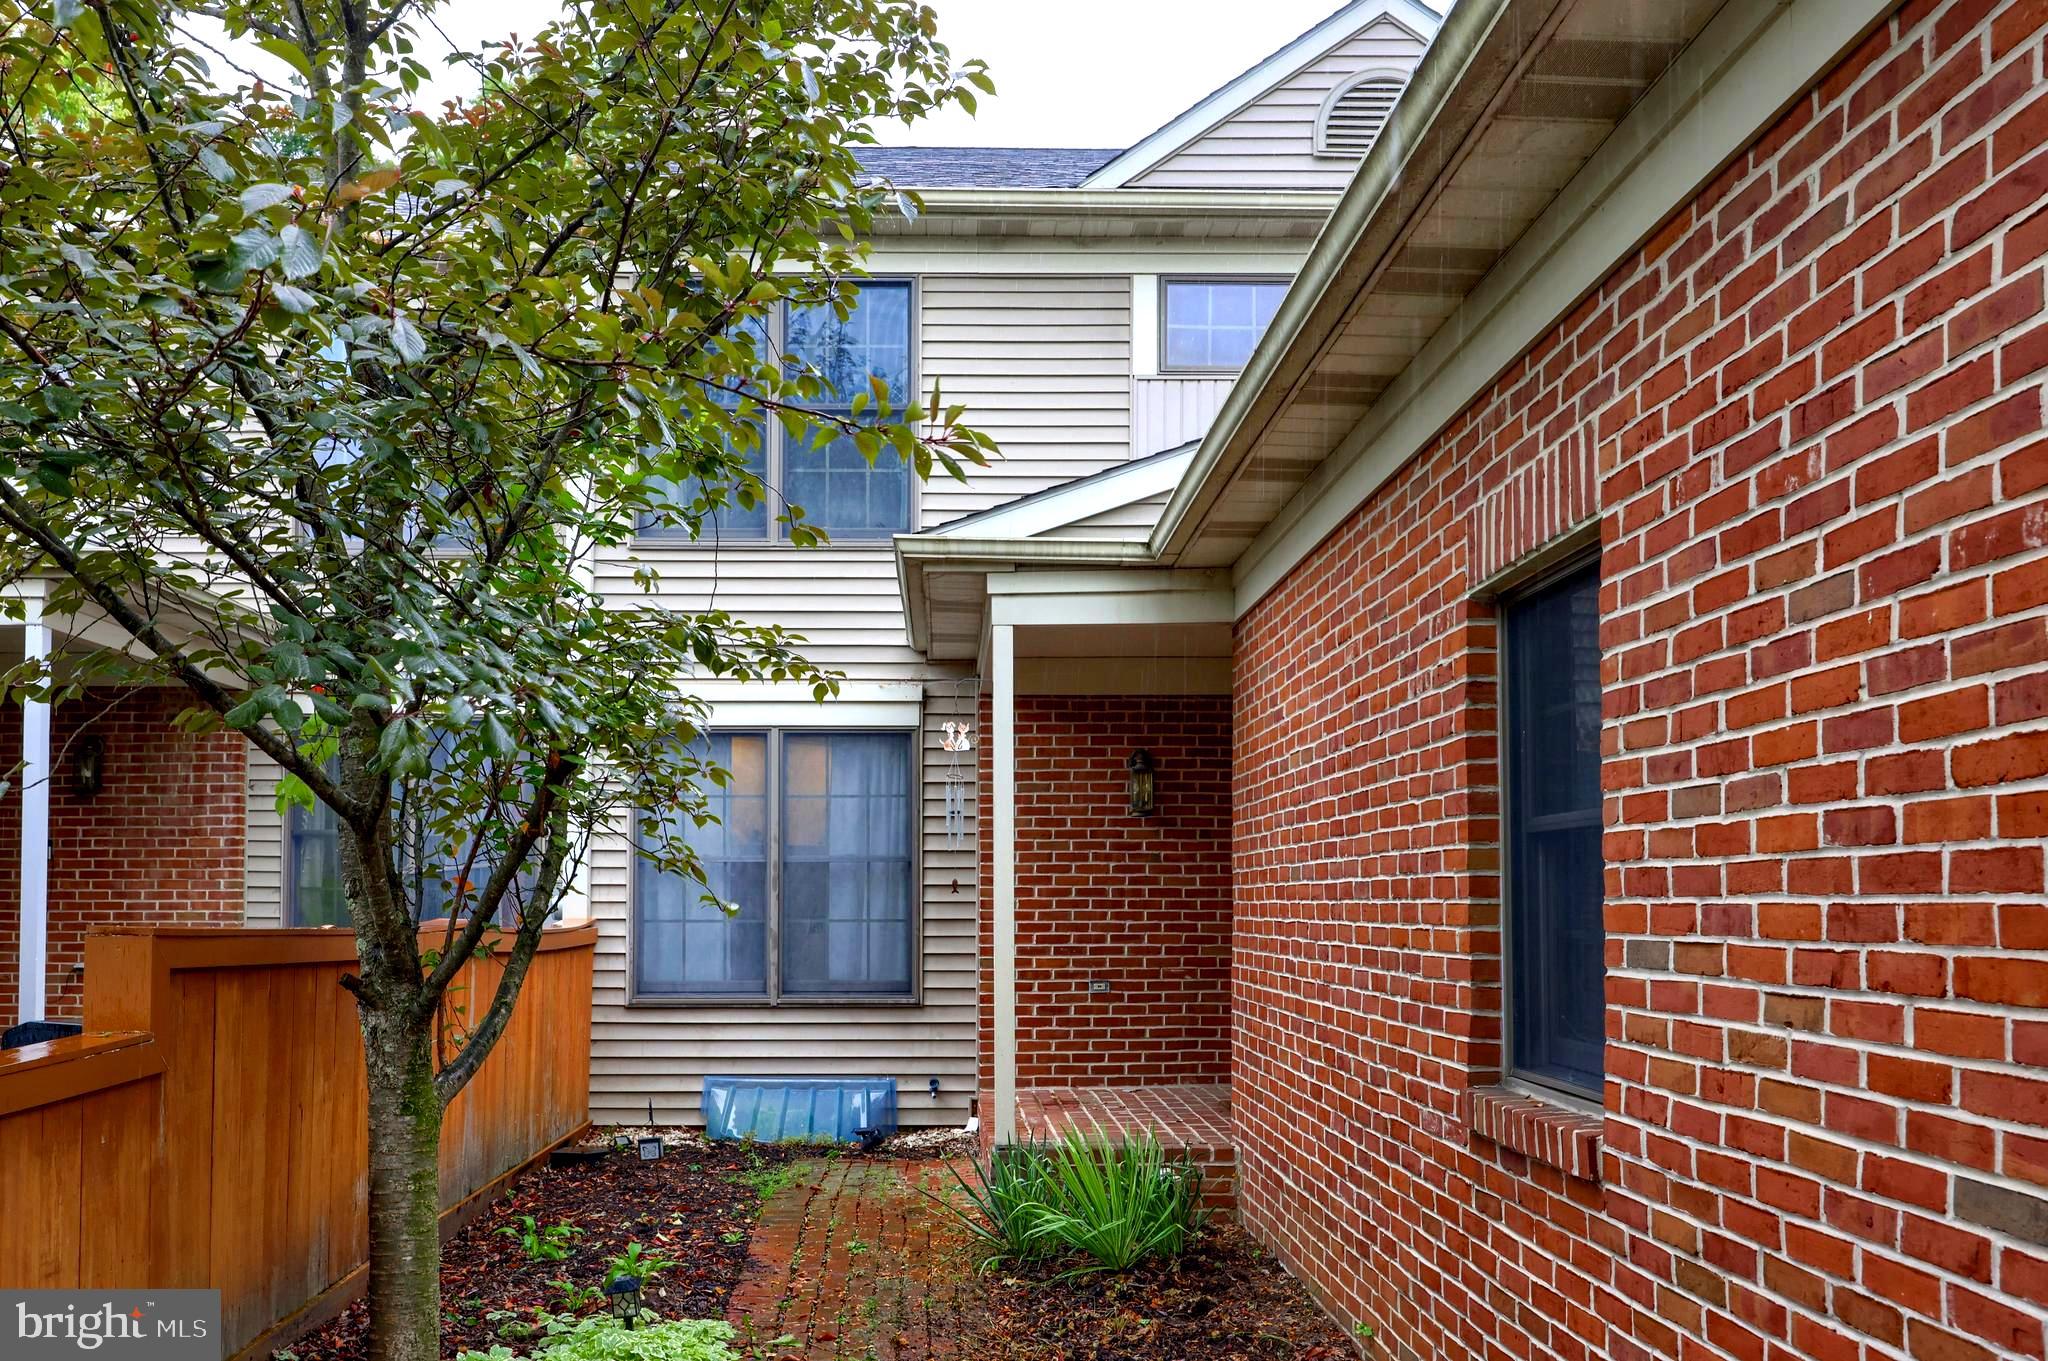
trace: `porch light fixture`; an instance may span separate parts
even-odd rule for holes
[[[1148,817],[1156,812],[1156,791],[1155,768],[1152,757],[1147,750],[1139,749],[1132,753],[1126,764],[1127,780],[1128,811],[1134,817]]]
[[[604,1289],[607,1305],[612,1315],[624,1323],[629,1330],[633,1328],[642,1304],[641,1279],[628,1275],[619,1275],[606,1282]]]
[[[76,739],[72,767],[72,781],[74,792],[80,799],[91,800],[101,792],[104,782],[105,743],[102,737],[95,733],[86,733]]]

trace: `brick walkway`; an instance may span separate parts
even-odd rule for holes
[[[734,1350],[761,1361],[931,1361],[962,1356],[964,1277],[973,1269],[962,1234],[925,1200],[917,1185],[941,1192],[955,1185],[950,1174],[938,1163],[835,1161],[809,1165],[805,1179],[770,1198],[752,1239],[748,1269],[734,1296],[729,1318],[740,1333]]]

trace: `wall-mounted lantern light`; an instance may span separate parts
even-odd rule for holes
[[[87,800],[95,798],[104,786],[105,743],[102,737],[94,733],[85,733],[75,739],[72,766],[72,780],[74,792],[80,799]]]
[[[1145,817],[1153,815],[1157,810],[1155,768],[1150,753],[1142,748],[1133,752],[1126,763],[1127,777],[1128,811],[1132,816]]]

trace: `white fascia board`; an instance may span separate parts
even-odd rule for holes
[[[1234,569],[1239,613],[1249,609],[1594,287],[1599,284],[1670,216],[1895,8],[1895,0],[1835,0],[1819,5],[1788,4],[1783,0],[1729,0],[1532,226],[1472,292],[1355,428],[1241,556]]]
[[[1073,482],[1006,507],[964,518],[930,532],[927,538],[1028,539],[1171,490],[1179,481],[1193,457],[1192,448],[1166,457],[1153,457]],[[1141,531],[1133,541],[1142,542],[1145,536]]]
[[[1355,0],[1092,173],[1082,184],[1082,189],[1117,189],[1146,172],[1369,24],[1389,19],[1426,43],[1441,25],[1441,16],[1416,0]]]
[[[1045,626],[1233,623],[1234,601],[1227,574],[1215,571],[1130,571],[1098,572],[1015,573],[989,579],[989,623],[994,626]]]

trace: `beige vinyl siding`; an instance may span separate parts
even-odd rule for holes
[[[592,1115],[594,1121],[643,1121],[651,1098],[658,1121],[700,1123],[701,1084],[705,1075],[882,1076],[898,1080],[901,1123],[907,1126],[963,1123],[974,1085],[976,1006],[976,860],[971,809],[964,846],[949,847],[944,818],[948,755],[941,747],[945,720],[975,721],[974,686],[947,680],[927,685],[922,727],[921,1000],[917,1005],[630,1005],[629,948],[632,852],[623,827],[594,847],[591,866],[592,907],[599,931],[594,981]],[[975,757],[962,755],[971,795]],[[933,1076],[943,1084],[938,1102],[927,1091]]]
[[[939,473],[922,489],[920,523],[926,529],[1104,469],[1131,457],[1131,281],[1128,275],[932,275],[922,279],[921,385],[941,384],[946,402],[966,405],[968,423],[994,437],[1001,451],[988,467],[971,470],[965,485]]]
[[[284,819],[276,812],[275,795],[283,770],[267,755],[252,745],[247,747],[245,830],[245,924],[254,927],[283,926],[282,881],[284,840]]]
[[[1360,157],[1319,156],[1313,152],[1315,119],[1326,98],[1341,83],[1362,72],[1377,69],[1412,72],[1427,44],[1395,22],[1382,19],[1370,24],[1130,181],[1135,188],[1279,188],[1305,190],[1342,190],[1360,165]]]
[[[699,543],[673,545],[642,539],[630,550],[609,551],[596,562],[596,584],[609,600],[623,604],[651,600],[681,611],[725,610],[750,624],[780,624],[804,636],[798,650],[806,659],[857,680],[913,680],[925,675],[929,666],[909,647],[891,549],[885,545],[839,546],[812,549],[756,544],[712,548]],[[660,583],[651,596],[643,593],[632,577],[642,564],[658,573]]]
[[[1167,451],[1204,437],[1235,382],[1235,376],[1145,376],[1133,380],[1133,451],[1137,458]],[[1156,336],[1148,342],[1158,345]]]

